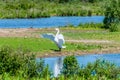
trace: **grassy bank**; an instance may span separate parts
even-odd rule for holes
[[[120,38],[119,36],[120,32],[110,32],[107,30],[100,28],[93,27],[89,28],[76,27],[63,27],[65,28],[60,28],[60,31],[64,36],[66,42],[65,45],[67,46],[66,49],[62,49],[62,53],[69,52],[67,53],[73,52],[82,53],[80,52],[87,53],[93,53],[97,51],[97,52],[101,52],[101,50],[108,49],[108,54],[112,49],[110,48],[118,49],[120,46],[119,47]],[[5,46],[9,46],[15,49],[22,48],[24,49],[25,48],[31,51],[36,53],[36,52],[43,56],[44,55],[46,55],[43,53],[55,52],[53,51],[58,50],[57,46],[51,40],[45,39],[40,37],[41,34],[46,33],[51,33],[56,34],[56,33],[53,27],[49,29],[27,29],[25,32],[16,33],[17,30],[19,32],[19,29],[16,30],[16,29],[10,30],[10,33],[7,34],[12,35],[8,37],[5,33],[5,37],[3,34],[3,37],[0,37],[0,47]],[[14,30],[15,30],[15,34],[14,35]],[[9,29],[5,29],[8,30],[9,33]],[[50,54],[48,55],[53,55],[51,54]],[[4,28],[3,31],[5,30]],[[116,49],[115,51],[117,51]],[[23,35],[20,35],[21,34]],[[114,50],[113,51],[114,53]]]
[[[0,9],[1,15],[0,13],[0,18],[37,18],[41,17],[58,16],[83,16],[100,15],[104,15],[104,9],[105,3],[108,1],[98,1],[94,3],[85,2],[83,1],[76,1],[64,3],[57,3],[53,1],[50,2],[46,0],[25,0],[27,1],[22,0],[18,1],[20,0],[9,0],[5,1],[0,1]]]
[[[0,44],[1,48],[3,46],[10,46],[14,48],[14,49],[23,48],[24,49],[25,48],[33,52],[48,52],[56,50],[58,50],[57,46],[55,45],[57,44],[55,44],[50,40],[38,38],[0,38]],[[67,48],[64,50],[62,51],[69,51],[84,50],[90,50],[95,49],[103,47],[102,46],[98,44],[90,44],[78,43],[74,43],[66,42],[66,44]]]

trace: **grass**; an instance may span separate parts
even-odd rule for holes
[[[59,77],[55,78],[51,78],[48,76],[45,78],[35,77],[28,79],[30,78],[26,78],[18,76],[10,76],[7,72],[4,76],[3,78],[2,75],[0,75],[0,79],[3,80],[1,79],[6,80],[28,80],[26,79],[33,80],[75,80],[73,79],[80,80],[86,80],[86,79],[83,75],[83,77],[76,76],[78,75],[71,77],[68,78],[62,75]],[[93,80],[97,80],[103,78],[101,79],[107,80],[109,78],[105,76],[104,76],[100,78],[101,77],[96,76],[92,76],[87,79]]]
[[[99,28],[87,28],[75,27],[77,28],[73,27],[62,27],[64,28],[60,28],[60,32],[65,36],[65,40],[108,40],[118,42],[120,41],[120,34],[119,36],[120,32],[110,32],[107,30]],[[37,32],[36,34],[50,33],[54,33],[55,34],[56,33],[54,29],[53,28],[51,29],[43,29]]]
[[[82,77],[77,76],[73,77],[67,78],[63,76],[58,77],[60,78],[51,78],[53,79],[49,78],[51,77],[45,78],[34,77],[28,80],[75,80],[73,79],[80,80],[86,80],[86,78],[84,76]],[[4,78],[0,78],[0,79],[9,80],[27,80],[29,78],[27,78],[16,76],[12,77],[14,76],[7,76]],[[93,80],[98,80],[99,79],[98,76],[92,76],[88,79]],[[107,80],[108,78],[104,76],[100,78],[101,80],[101,78],[105,80]],[[6,75],[7,75],[7,74],[6,73]],[[109,80],[110,80],[111,79],[109,79]]]
[[[14,49],[23,48],[24,50],[24,48],[29,50],[33,52],[48,52],[54,50],[58,50],[57,46],[50,40],[46,39],[36,38],[0,38],[0,44],[1,48],[3,46],[10,46],[14,48]],[[68,51],[83,50],[88,50],[95,49],[100,47],[100,45],[91,44],[77,43],[71,43],[67,42],[66,45],[68,47],[64,50]]]
[[[76,27],[77,28],[73,27],[62,27],[61,29],[60,27],[60,32],[63,34],[66,41],[65,46],[67,46],[66,49],[62,49],[63,52],[70,52],[85,51],[98,50],[109,48],[113,48],[120,47],[119,45],[120,39],[120,32],[110,32],[107,30],[95,27],[86,28]],[[45,52],[53,52],[54,50],[58,50],[58,49],[55,43],[50,40],[36,37],[36,39],[34,36],[37,36],[44,33],[54,33],[54,34],[56,33],[54,29],[52,28],[50,28],[45,29],[37,29],[37,30],[32,32],[32,33],[29,32],[29,34],[32,36],[26,37],[0,37],[0,47],[5,46],[10,46],[14,48],[15,49],[21,48],[25,49],[23,48],[30,50],[32,52],[44,53]],[[85,42],[87,43],[83,42],[75,42],[80,40],[84,40],[82,41],[86,40],[90,41],[95,40],[101,41],[102,40],[107,40],[112,42],[110,43],[101,43]],[[34,34],[34,35],[33,37],[31,34]],[[68,40],[73,40],[73,42],[71,41]]]
[[[0,45],[2,46],[6,45],[4,46],[10,46],[16,49],[22,47],[30,50],[34,52],[39,52],[43,50],[43,51],[46,50],[47,51],[48,49],[48,52],[51,48],[52,47],[54,49],[56,49],[56,45],[52,44],[54,43],[48,40],[41,39],[35,38],[0,38]],[[46,46],[50,44],[52,46]]]
[[[75,28],[76,27],[69,27],[61,28],[61,31],[64,35],[66,39],[70,39],[74,40],[72,39],[77,40],[107,40],[119,42],[120,40],[120,34],[119,36],[120,32],[110,32],[109,30],[103,29],[99,27],[94,26],[96,27],[87,27],[83,25],[81,26],[83,27],[79,26]]]

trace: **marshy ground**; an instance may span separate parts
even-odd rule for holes
[[[60,32],[64,35],[66,43],[65,45],[67,46],[65,50],[64,48],[61,52],[55,51],[59,49],[57,47],[52,41],[45,39],[44,39],[39,36],[43,33],[53,33],[55,34],[56,32],[54,28],[43,28],[45,29],[32,28],[8,29],[0,29],[0,46],[8,45],[11,46],[16,49],[19,47],[27,48],[27,49],[31,50],[31,52],[35,53],[37,57],[44,57],[59,56],[72,55],[91,54],[96,54],[101,53],[99,54],[106,53],[119,53],[120,51],[120,32],[109,32],[108,30],[91,28],[72,28],[67,27],[65,28],[60,28]]]

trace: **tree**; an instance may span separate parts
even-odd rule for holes
[[[115,26],[115,24],[119,23],[120,21],[120,0],[111,0],[109,4],[104,8],[106,8],[105,11],[105,17],[103,22],[104,24],[104,28],[109,29],[111,29],[118,30],[113,28],[118,28],[113,26]],[[114,24],[114,25],[113,25],[113,24]]]
[[[76,58],[74,57],[76,56],[68,56],[64,59],[63,64],[63,66],[62,71],[61,71],[63,75],[68,76],[74,75],[78,74],[79,69],[79,65]]]

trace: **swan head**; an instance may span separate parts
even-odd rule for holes
[[[55,28],[56,31],[59,31],[59,28]]]

